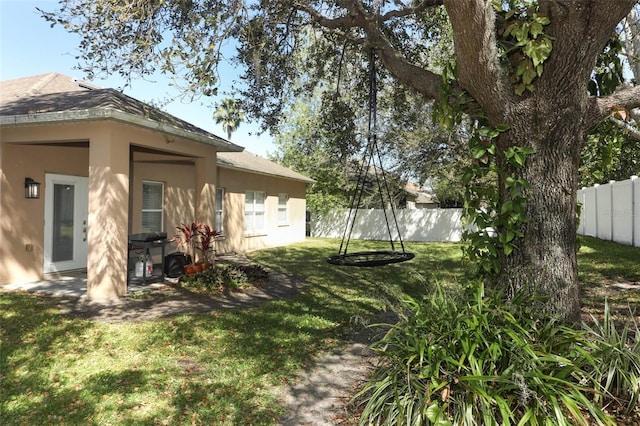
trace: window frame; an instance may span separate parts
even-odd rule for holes
[[[267,197],[265,191],[253,191],[247,190],[245,193],[245,201],[244,216],[245,220],[244,229],[246,234],[266,234],[266,211]],[[256,219],[258,216],[262,216],[261,223],[261,229],[256,229]],[[256,204],[256,194],[261,194],[262,198],[262,204]],[[253,202],[250,205],[247,201],[251,192]],[[247,219],[247,214],[251,214],[251,224]],[[258,209],[259,205],[262,209]],[[251,206],[250,210],[247,208]]]
[[[141,215],[141,228],[142,232],[159,232],[163,231],[164,227],[164,215],[165,193],[165,183],[161,181],[147,180],[142,180]],[[159,185],[161,189],[161,193],[160,200],[161,204],[160,208],[145,208],[144,189],[146,185]],[[144,217],[144,213],[160,213],[160,229],[156,230],[151,230],[145,229]]]
[[[278,193],[278,213],[277,218],[279,226],[285,226],[289,224],[289,197],[287,193]],[[281,218],[281,212],[284,212],[284,218]],[[284,205],[280,202],[284,199]]]
[[[216,187],[215,208],[214,214],[215,218],[214,227],[217,232],[222,233],[224,232],[224,211],[225,201],[224,201],[226,190],[222,187]],[[221,193],[220,198],[220,203],[218,203],[218,195],[219,191]]]

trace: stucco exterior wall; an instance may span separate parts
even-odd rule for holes
[[[164,182],[164,229],[170,237],[174,235],[176,224],[198,221],[215,226],[215,189],[217,185],[225,189],[223,230],[225,237],[215,246],[219,253],[242,252],[294,243],[305,239],[306,182],[216,166],[216,150],[214,146],[176,137],[168,137],[160,132],[112,120],[100,120],[88,122],[0,126],[0,252],[0,284],[35,281],[43,278],[44,253],[45,173],[88,177],[87,272],[89,297],[96,299],[113,299],[126,293],[127,235],[141,232],[142,180]],[[265,230],[258,234],[246,235],[244,223],[246,190],[265,192]],[[24,177],[30,177],[41,183],[40,199],[24,199]],[[286,194],[288,221],[284,224],[278,224],[278,194]],[[167,247],[168,253],[175,247]]]
[[[52,173],[89,177],[89,207],[87,241],[87,277],[90,298],[114,298],[126,293],[126,268],[127,234],[139,231],[141,209],[132,207],[141,203],[142,179],[166,181],[166,223],[168,235],[172,235],[176,221],[195,220],[213,222],[214,212],[209,207],[215,203],[215,175],[216,147],[176,137],[168,138],[163,133],[111,120],[92,122],[38,125],[4,126],[0,127],[0,210],[2,214],[0,227],[0,284],[34,281],[43,278],[44,250],[44,213],[45,173]],[[157,152],[177,160],[182,164],[172,165],[137,162],[130,163],[130,146],[136,158],[136,151],[145,153]],[[24,177],[30,177],[41,183],[41,198],[34,200],[24,199]],[[131,169],[133,174],[131,199],[129,194]],[[134,216],[129,217],[130,207]]]
[[[225,238],[217,243],[217,251],[222,253],[250,251],[263,248],[285,245],[305,240],[306,185],[304,182],[219,167],[218,172],[218,185],[225,190],[223,229]],[[249,234],[245,233],[244,215],[245,211],[245,191],[259,191],[265,193],[265,231],[258,234]],[[288,205],[288,222],[284,225],[278,224],[278,194],[287,194],[289,198]]]
[[[3,144],[0,165],[0,174],[2,193],[0,200],[2,215],[0,221],[0,284],[34,281],[41,278],[43,269],[44,211],[44,191],[45,173],[56,173],[87,177],[89,149],[78,147],[62,147],[7,144]],[[30,177],[41,184],[41,195],[39,199],[24,199],[24,177]],[[0,136],[4,137],[4,131]]]

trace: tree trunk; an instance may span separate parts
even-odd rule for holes
[[[576,250],[576,194],[578,171],[579,141],[585,132],[579,128],[580,118],[578,111],[572,115],[564,115],[567,125],[558,127],[546,134],[535,137],[545,125],[534,113],[519,126],[516,122],[513,128],[505,137],[512,146],[532,146],[537,152],[528,156],[524,166],[518,173],[531,185],[527,192],[526,211],[527,222],[524,227],[524,236],[515,241],[517,248],[509,256],[501,255],[502,268],[498,278],[498,285],[506,289],[512,295],[522,291],[544,297],[546,310],[566,322],[572,323],[579,320],[580,310]],[[501,200],[508,200],[508,190],[500,185]]]
[[[550,23],[543,31],[554,40],[552,52],[545,62],[542,75],[534,80],[534,90],[519,96],[514,95],[510,79],[495,50],[496,42],[495,14],[487,2],[480,0],[459,1],[445,0],[454,32],[460,84],[482,106],[490,125],[508,124],[510,130],[498,138],[498,162],[504,164],[504,152],[511,146],[532,147],[536,153],[529,156],[523,167],[517,171],[531,186],[526,193],[525,212],[528,222],[524,225],[523,236],[515,240],[517,248],[508,255],[500,254],[501,269],[497,282],[512,294],[521,290],[528,290],[547,299],[545,309],[568,323],[579,319],[580,309],[576,249],[576,196],[580,150],[590,128],[606,114],[600,109],[597,118],[587,93],[587,83],[597,57],[616,25],[630,10],[633,1],[613,2],[605,8],[598,2],[566,2],[540,1],[540,14],[549,18]],[[502,203],[510,198],[504,184],[506,178],[513,170],[502,169],[499,179],[499,193]]]

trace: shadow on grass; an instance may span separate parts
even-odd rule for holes
[[[435,277],[454,287],[464,275],[459,246],[454,244],[418,244],[407,248],[417,254],[413,261],[377,268],[336,267],[325,260],[337,251],[338,240],[318,240],[303,244],[252,253],[256,261],[307,283],[296,296],[250,308],[236,308],[135,323],[103,324],[62,315],[48,299],[26,294],[0,294],[1,318],[0,379],[1,383],[0,408],[8,424],[149,424],[159,420],[174,424],[274,424],[282,410],[272,390],[302,367],[309,365],[320,351],[332,348],[358,327],[353,318],[369,319],[403,293],[424,294]],[[375,249],[376,243],[354,242],[354,250]]]
[[[612,242],[589,237],[580,237],[581,246],[578,255],[578,261],[579,277],[581,285],[581,301],[586,314],[600,316],[603,308],[605,299],[609,301],[613,315],[618,321],[640,313],[640,248],[631,247]]]

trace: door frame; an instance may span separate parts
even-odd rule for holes
[[[80,269],[86,269],[87,265],[87,231],[88,209],[88,177],[77,176],[51,173],[45,173],[44,210],[44,218],[43,271],[45,274]],[[52,255],[53,233],[53,202],[54,194],[53,189],[55,184],[72,185],[75,187],[74,194],[74,221],[73,244],[73,255],[71,260],[55,262],[51,261]]]

